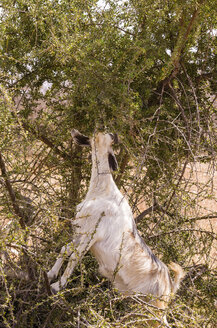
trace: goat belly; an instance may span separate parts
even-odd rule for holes
[[[113,271],[111,271],[107,268],[105,266],[101,265],[100,267],[99,265],[99,273],[103,276],[110,280],[111,282],[113,279]]]
[[[112,251],[112,249],[110,248],[106,248],[106,245],[104,245],[104,242],[97,242],[93,247],[92,245],[91,251],[96,258],[98,262],[99,266],[99,273],[110,280],[114,280],[114,273],[117,266],[118,261],[118,257],[116,252]]]

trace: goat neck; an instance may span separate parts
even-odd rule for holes
[[[110,153],[110,156],[114,156],[113,151],[111,147],[100,147],[93,139],[92,144],[92,169],[89,190],[86,198],[92,198],[96,196],[99,196],[107,194],[107,195],[111,195],[112,192],[117,192],[117,187],[113,179],[111,172],[108,158]]]

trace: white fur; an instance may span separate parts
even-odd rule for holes
[[[168,297],[171,291],[175,292],[184,273],[180,266],[176,265],[174,270],[176,273],[175,283],[171,280],[168,269],[165,264],[155,257],[149,248],[142,240],[136,228],[131,209],[127,201],[117,187],[111,174],[108,159],[108,153],[113,154],[112,147],[112,138],[110,134],[104,134],[100,133],[91,139],[92,157],[92,172],[90,184],[86,197],[83,202],[77,206],[77,214],[73,224],[75,233],[73,241],[61,249],[61,254],[53,267],[48,273],[49,280],[56,278],[66,256],[70,256],[68,262],[67,268],[59,281],[51,285],[53,292],[57,292],[66,285],[68,279],[72,273],[75,266],[85,253],[89,250],[93,253],[99,264],[99,270],[101,274],[111,280],[116,288],[125,293],[131,294],[135,292],[163,297],[163,303],[168,301]],[[76,139],[77,130],[73,130],[72,136]],[[161,301],[160,307],[164,307]]]

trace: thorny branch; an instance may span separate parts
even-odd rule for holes
[[[15,214],[19,217],[19,221],[22,228],[25,229],[26,225],[25,221],[28,220],[28,217],[26,217],[25,213],[21,210],[17,202],[16,196],[10,181],[8,175],[6,168],[5,163],[3,159],[1,152],[0,154],[0,166],[2,174],[3,180],[4,178],[6,188],[9,194],[12,204]]]
[[[183,232],[187,232],[191,231],[193,232],[204,233],[210,235],[213,239],[217,240],[217,235],[213,232],[205,230],[200,229],[188,228],[183,228],[181,229],[175,229],[168,231],[163,232],[149,236],[148,235],[148,239],[156,238],[163,235],[172,234]]]
[[[65,151],[67,150],[62,150],[48,137],[46,133],[43,133],[39,128],[38,131],[31,125],[28,122],[24,121],[22,123],[23,128],[28,131],[30,132],[49,147],[50,148],[58,155],[63,158],[63,159],[71,162],[71,156]],[[63,148],[62,145],[61,148]]]

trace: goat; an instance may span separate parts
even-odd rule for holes
[[[99,270],[102,275],[108,278],[119,291],[126,294],[142,293],[146,295],[149,294],[162,298],[155,304],[159,308],[164,309],[168,303],[170,294],[175,293],[179,286],[181,280],[184,276],[184,270],[177,264],[173,263],[169,266],[174,272],[175,276],[174,281],[170,278],[168,267],[153,254],[149,247],[144,242],[140,236],[135,224],[131,209],[127,201],[118,188],[113,179],[111,170],[117,170],[117,162],[112,148],[112,144],[118,141],[116,135],[105,133],[99,133],[90,138],[82,135],[76,130],[72,130],[72,136],[76,144],[84,146],[88,146],[92,148],[92,171],[89,189],[85,198],[77,207],[77,214],[73,224],[75,231],[75,236],[72,242],[62,248],[60,255],[53,267],[48,273],[49,282],[56,278],[66,256],[70,256],[66,269],[59,281],[50,285],[52,292],[56,293],[67,284],[67,280],[72,273],[75,266],[85,253],[89,250],[93,253],[99,264]]]

